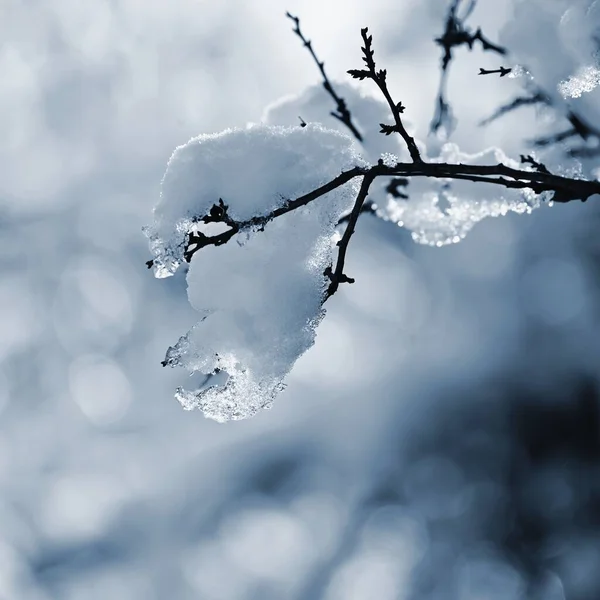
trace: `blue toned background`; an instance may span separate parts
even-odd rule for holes
[[[186,375],[160,366],[166,349],[196,321],[181,276],[156,281],[143,263],[150,258],[141,227],[149,222],[166,163],[174,147],[195,135],[258,121],[267,105],[318,81],[318,73],[283,13],[297,13],[333,79],[360,65],[360,27],[370,26],[380,64],[386,67],[418,138],[425,138],[433,112],[440,50],[431,41],[443,31],[444,3],[379,0],[350,7],[341,2],[242,2],[102,0],[9,0],[0,7],[0,597],[9,600],[296,599],[583,599],[600,597],[600,413],[598,405],[600,212],[594,200],[481,222],[461,244],[438,249],[416,245],[402,228],[364,217],[350,247],[347,270],[357,281],[331,299],[315,345],[298,363],[273,409],[247,421],[221,425],[181,410],[172,393]],[[540,125],[529,108],[483,129],[476,124],[519,90],[515,81],[473,77],[480,66],[497,66],[487,55],[459,49],[448,89],[459,124],[453,140],[470,153],[494,144],[517,158]],[[495,40],[511,14],[511,0],[479,5],[471,20]]]

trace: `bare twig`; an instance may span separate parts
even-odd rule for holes
[[[569,154],[576,156],[594,156],[600,153],[600,130],[594,127],[585,121],[570,108],[564,116],[570,122],[570,127],[559,132],[546,136],[536,138],[528,142],[537,147],[544,147],[565,141],[572,138],[579,137],[585,142],[595,141],[596,146],[586,146],[570,149]],[[518,97],[507,104],[500,106],[492,115],[481,121],[479,125],[484,126],[518,108],[540,104],[559,110],[552,98],[540,88],[533,95]]]
[[[352,133],[357,140],[362,142],[362,136],[352,121],[352,117],[345,100],[336,93],[331,83],[326,74],[324,67],[324,62],[319,60],[312,46],[312,42],[304,37],[300,29],[300,21],[298,17],[294,16],[288,12],[285,13],[287,17],[294,21],[295,25],[294,31],[302,41],[304,46],[307,48],[318,67],[323,78],[323,86],[336,103],[337,112],[331,112],[330,114],[344,124]]]
[[[421,156],[413,137],[409,135],[404,126],[400,115],[404,112],[405,108],[401,102],[396,103],[394,102],[388,89],[386,79],[387,71],[384,69],[377,71],[374,59],[374,52],[372,48],[372,36],[368,36],[368,28],[362,28],[361,33],[364,44],[362,48],[363,54],[363,60],[366,64],[367,70],[361,69],[349,70],[348,72],[352,77],[361,80],[370,79],[374,81],[384,96],[391,110],[394,120],[394,125],[380,124],[382,133],[389,135],[394,132],[398,132],[401,136],[406,144],[413,162],[422,162]]]
[[[479,75],[499,74],[500,77],[503,77],[507,75],[512,72],[512,68],[508,68],[500,66],[498,69],[491,70],[483,69],[485,68],[480,68]]]
[[[381,132],[387,135],[397,131],[404,139],[413,162],[385,165],[382,158],[377,164],[369,167],[355,167],[341,174],[322,186],[298,198],[285,200],[283,204],[268,214],[237,222],[229,213],[227,205],[221,198],[212,206],[207,215],[195,217],[194,222],[213,223],[223,223],[230,228],[212,237],[195,230],[189,232],[183,255],[185,261],[190,262],[194,254],[202,248],[211,245],[218,246],[226,243],[238,233],[249,230],[260,230],[273,220],[310,203],[357,177],[362,177],[361,186],[351,213],[339,220],[348,224],[338,245],[338,254],[335,269],[331,266],[323,273],[331,280],[324,296],[324,302],[335,293],[341,283],[354,281],[343,272],[347,250],[359,216],[365,212],[375,212],[375,205],[367,200],[370,185],[378,177],[392,177],[386,191],[397,198],[407,196],[397,188],[406,186],[410,177],[422,177],[449,180],[460,180],[502,186],[509,189],[531,189],[536,195],[551,191],[553,202],[564,203],[576,200],[586,201],[591,195],[600,195],[600,182],[566,177],[550,173],[547,167],[529,155],[521,155],[521,163],[531,165],[533,170],[515,169],[502,164],[488,165],[474,165],[439,163],[427,163],[423,161],[414,140],[405,129],[400,115],[404,110],[404,105],[393,101],[387,87],[385,68],[377,72],[372,47],[372,36],[368,36],[368,28],[363,28],[361,32],[364,44],[362,48],[367,70],[352,70],[347,73],[360,80],[372,79],[383,93],[394,117],[394,125],[381,124]],[[572,126],[571,130],[555,135],[554,139],[564,139],[577,134],[585,140],[593,136],[600,138],[600,133],[589,126],[571,111],[567,116]],[[501,115],[524,104],[549,103],[548,96],[540,91],[531,98],[519,99],[498,111]],[[479,40],[486,49],[500,50],[485,40],[478,31],[470,41]],[[466,14],[471,12],[476,0],[472,0]],[[455,0],[453,6],[455,10],[461,0]],[[148,268],[154,265],[153,261],[148,261]],[[303,39],[311,52],[310,43]]]
[[[396,198],[408,199],[409,198],[408,194],[402,192],[397,188],[402,187],[406,187],[410,181],[406,178],[392,178],[388,183],[385,189],[385,191],[393,197]]]
[[[368,194],[369,188],[376,175],[369,173],[363,177],[359,191],[352,211],[349,218],[348,224],[341,239],[338,243],[338,253],[335,270],[328,267],[323,274],[330,279],[330,283],[325,293],[324,302],[334,294],[342,283],[354,283],[355,280],[344,274],[345,259],[349,243],[354,231],[359,217]]]
[[[541,172],[548,173],[550,172],[545,165],[536,160],[530,155],[520,155],[520,160],[522,164],[530,164],[534,168]]]
[[[460,46],[465,45],[472,50],[476,41],[480,42],[483,51],[492,51],[503,56],[507,53],[504,48],[490,42],[483,34],[479,27],[473,34],[466,26],[465,22],[475,8],[477,0],[470,0],[464,13],[459,16],[457,12],[463,0],[452,0],[449,7],[445,25],[444,33],[434,41],[443,49],[441,64],[441,73],[436,104],[436,110],[430,126],[431,133],[435,133],[452,119],[452,110],[446,99],[446,90],[449,66],[453,58],[453,49]],[[480,74],[487,74],[480,71]]]
[[[478,124],[481,126],[485,126],[504,115],[517,109],[524,106],[530,106],[540,104],[548,104],[550,101],[548,97],[545,93],[539,91],[531,96],[519,96],[507,104],[501,106],[491,115],[483,120]]]
[[[364,202],[360,211],[360,214],[367,214],[376,215],[377,205],[373,202],[368,200]],[[339,219],[337,224],[341,225],[349,222],[352,214],[352,210]]]
[[[571,126],[566,130],[546,137],[536,138],[533,142],[534,146],[542,147],[563,141],[575,137],[579,137],[586,142],[590,140],[595,140],[597,146],[600,145],[600,130],[595,128],[585,121],[570,109],[565,115]],[[593,155],[598,152],[598,148],[588,148],[584,147],[571,150],[570,153],[574,155],[583,155],[589,152]],[[552,105],[549,98],[548,104]]]

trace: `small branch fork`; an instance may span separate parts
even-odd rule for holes
[[[307,48],[319,69],[323,78],[323,86],[336,103],[337,112],[332,111],[330,114],[344,124],[352,133],[359,142],[364,141],[362,136],[352,121],[352,117],[345,100],[336,93],[326,74],[324,67],[324,62],[319,60],[312,46],[312,42],[304,37],[300,29],[300,21],[298,17],[294,16],[287,11],[285,15],[295,23],[294,33],[302,40],[304,46]]]
[[[348,220],[348,224],[341,239],[337,244],[339,249],[335,268],[333,271],[330,265],[323,274],[330,279],[330,283],[325,293],[324,302],[335,293],[341,283],[354,283],[354,279],[347,276],[343,272],[347,250],[351,238],[355,230],[356,224],[361,213],[366,199],[368,195],[369,188],[376,175],[369,173],[364,175],[354,206]]]
[[[499,74],[499,77],[504,77],[512,72],[512,68],[509,68],[501,66],[497,69],[489,70],[482,68],[481,67],[478,74],[481,75]]]

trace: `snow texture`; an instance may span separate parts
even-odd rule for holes
[[[376,204],[379,216],[409,230],[415,242],[439,246],[460,241],[482,218],[505,215],[509,212],[528,213],[540,205],[539,199],[530,191],[507,190],[495,185],[484,186],[466,182],[446,181],[433,179],[411,178],[408,185],[400,190],[409,198],[396,198],[385,191],[389,180],[381,178],[372,184],[368,198]],[[362,149],[365,156],[373,165],[381,158],[387,166],[392,166],[399,162],[410,162],[408,151],[399,136],[384,136],[379,131],[379,123],[389,121],[389,107],[378,98],[363,94],[353,84],[333,82],[337,93],[344,98],[364,138],[362,145],[356,142],[357,150]],[[346,126],[329,115],[332,101],[321,85],[316,85],[295,96],[289,96],[269,106],[262,117],[269,124],[291,123],[299,114],[306,120],[318,122],[323,121],[341,131],[347,131]],[[523,168],[520,164],[510,159],[499,149],[491,149],[472,156],[462,153],[455,144],[445,144],[437,157],[428,159],[432,162],[443,162],[487,165],[501,163],[514,168]],[[421,155],[426,156],[425,145],[417,140]]]
[[[589,93],[600,84],[600,68],[594,65],[588,65],[579,69],[576,74],[561,82],[558,87],[561,94],[564,98],[578,98],[584,93]]]
[[[388,196],[387,204],[378,211],[379,216],[409,230],[415,242],[439,247],[445,245],[458,242],[463,239],[476,223],[487,217],[503,216],[511,212],[522,214],[530,212],[541,205],[541,197],[534,194],[532,190],[510,190],[497,185],[475,183],[468,181],[456,181],[420,178],[414,177],[406,189],[409,197],[405,199]],[[512,168],[524,168],[520,164],[506,156],[500,149],[493,148],[471,155],[461,152],[456,144],[448,143],[443,146],[439,156],[431,159],[431,162],[459,163],[473,165],[489,165],[501,163]],[[387,155],[384,159],[385,164],[394,164],[394,157]]]
[[[166,363],[208,376],[202,385],[194,390],[178,389],[176,396],[185,409],[200,408],[206,416],[221,421],[250,417],[260,409],[270,407],[295,361],[314,343],[316,327],[323,315],[322,302],[326,281],[323,272],[332,262],[336,223],[351,207],[359,185],[357,179],[307,207],[273,220],[259,235],[249,226],[223,247],[207,246],[193,256],[187,276],[189,301],[203,319],[167,351]],[[342,171],[362,163],[359,153],[372,165],[381,158],[387,166],[410,160],[399,136],[381,136],[378,124],[389,119],[388,109],[381,99],[363,93],[353,83],[335,83],[335,89],[345,100],[364,139],[362,143],[350,137],[345,125],[331,116],[331,99],[318,84],[270,105],[263,113],[263,124],[194,138],[174,151],[162,182],[161,198],[154,211],[154,222],[146,231],[154,257],[153,266],[156,277],[170,277],[183,262],[188,234],[221,198],[228,207],[228,215],[238,223],[265,216],[292,199],[323,185]],[[520,0],[514,3],[514,21],[499,36],[519,64],[525,86],[544,88],[558,105],[599,92],[587,65],[598,58],[597,32],[600,1]],[[535,195],[531,189],[514,190],[483,183],[414,177],[394,195],[386,192],[387,179],[375,180],[368,195],[380,217],[409,230],[415,243],[438,246],[459,242],[481,219],[515,213],[529,213],[551,199],[551,194]],[[503,151],[494,148],[468,155],[452,142],[435,149],[437,156],[426,157],[426,145],[416,141],[424,158],[432,162],[490,165],[500,163],[518,169],[531,168],[509,158]],[[551,145],[539,158],[554,172],[575,177],[590,175],[575,158],[565,161],[561,147]],[[577,104],[577,113],[593,122],[598,115],[597,103]],[[516,23],[536,24],[535,35],[525,34]],[[291,126],[300,119],[309,123],[305,127]],[[548,48],[556,50],[549,61]]]
[[[411,158],[405,144],[398,135],[387,136],[380,133],[380,123],[386,123],[391,119],[388,105],[379,96],[374,96],[366,93],[352,82],[333,81],[332,85],[338,95],[344,99],[352,115],[352,119],[362,136],[362,142],[354,141],[356,149],[370,164],[376,164],[379,158],[387,154],[396,156],[395,162],[401,161],[410,162]],[[287,96],[268,106],[263,113],[262,121],[271,125],[282,125],[294,123],[299,115],[307,122],[320,123],[325,126],[348,134],[348,127],[331,115],[334,104],[330,96],[323,88],[322,84],[317,84],[307,88],[299,94]],[[369,200],[382,207],[387,201],[387,193],[385,189],[387,181],[381,179],[374,181],[370,188]],[[405,126],[411,133],[413,128],[409,118],[403,120]],[[425,152],[424,146],[417,141],[420,151]]]
[[[230,217],[237,221],[244,221],[268,214],[287,200],[303,195],[333,178],[344,168],[349,168],[357,164],[357,156],[351,148],[351,140],[346,136],[318,126],[285,128],[278,127],[251,126],[243,130],[226,130],[220,133],[199,135],[176,149],[170,159],[162,181],[160,201],[154,210],[154,224],[146,229],[154,256],[154,270],[157,277],[171,276],[182,262],[187,235],[194,227],[194,220],[208,214],[210,209],[221,198],[228,204]]]
[[[175,395],[185,409],[200,408],[206,416],[220,422],[250,417],[262,408],[269,408],[274,398],[283,387],[283,380],[297,359],[314,343],[315,329],[323,315],[322,300],[327,281],[323,273],[332,260],[335,243],[335,226],[341,215],[350,208],[358,190],[359,181],[352,181],[304,207],[272,220],[261,232],[243,231],[228,243],[219,247],[207,246],[194,254],[187,276],[189,302],[202,316],[201,320],[167,352],[166,363],[209,375],[226,373],[220,386],[208,377],[209,385],[192,390],[178,389]],[[184,243],[194,218],[206,215],[218,198],[224,198],[231,218],[240,221],[269,214],[272,210],[328,182],[343,171],[362,163],[347,135],[315,125],[288,128],[259,125],[242,130],[228,130],[220,134],[199,136],[174,151],[162,182],[161,198],[154,212],[155,222],[147,231],[156,260],[155,275],[159,277],[171,274],[183,260]]]

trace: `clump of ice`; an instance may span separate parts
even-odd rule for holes
[[[600,68],[593,65],[588,65],[578,69],[576,74],[561,82],[558,86],[559,91],[564,98],[578,98],[584,93],[589,93],[600,84]]]
[[[261,231],[239,233],[243,246],[234,238],[224,245],[204,247],[193,255],[187,275],[189,301],[203,318],[167,352],[166,364],[181,366],[193,373],[226,373],[224,383],[190,390],[178,389],[176,396],[185,409],[200,408],[207,417],[220,421],[250,417],[262,408],[269,408],[296,360],[314,343],[315,329],[323,315],[322,300],[327,281],[323,273],[332,260],[335,243],[335,227],[339,217],[351,207],[360,181],[353,180],[304,207],[273,220]],[[220,197],[228,206],[228,215],[239,222],[268,214],[274,209],[328,182],[342,172],[362,163],[347,135],[315,125],[300,127],[277,127],[260,125],[241,130],[228,130],[219,134],[200,136],[177,148],[170,160],[163,180],[160,200],[154,211],[154,224],[147,229],[155,259],[155,276],[172,273],[182,261],[187,234],[194,219],[205,215]]]
[[[529,189],[521,190],[507,189],[498,185],[475,183],[470,181],[446,180],[418,177],[412,177],[406,191],[410,195],[408,199],[388,197],[387,203],[377,211],[381,217],[409,230],[415,242],[435,246],[441,246],[458,242],[463,239],[476,223],[487,217],[503,216],[511,212],[522,214],[530,212],[541,205],[542,198]],[[506,156],[501,150],[494,147],[473,155],[462,153],[456,144],[448,143],[443,146],[438,157],[432,158],[430,162],[476,165],[492,165],[500,163],[513,168],[522,169],[522,165]],[[387,157],[387,161],[393,164],[393,158]]]

